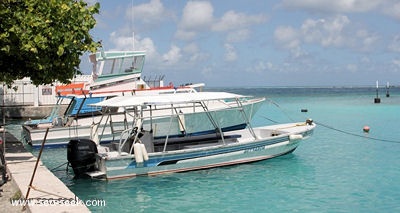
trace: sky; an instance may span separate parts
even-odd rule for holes
[[[203,83],[211,87],[237,87],[318,86],[375,86],[377,80],[382,87],[388,82],[392,85],[400,85],[400,2],[396,0],[229,0],[201,1],[153,0],[122,0],[118,1],[100,0],[87,0],[90,4],[100,2],[100,14],[95,16],[97,23],[91,33],[95,40],[101,40],[105,50],[146,50],[146,60],[142,75],[149,77],[164,75],[166,83],[171,82],[177,85],[187,83]],[[84,59],[80,68],[84,69],[88,59]]]

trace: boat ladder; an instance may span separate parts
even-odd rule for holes
[[[128,125],[127,118],[125,113],[119,113],[115,114],[110,114],[109,117],[110,126],[112,135],[113,135],[113,140],[115,140],[115,136],[117,135],[118,137],[124,130],[128,129]],[[113,121],[112,117],[113,115],[117,115],[119,114],[123,114],[124,116],[124,120],[122,121]]]

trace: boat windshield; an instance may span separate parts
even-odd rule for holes
[[[104,63],[102,70],[101,75],[106,75],[115,74],[113,75],[132,73],[130,74],[137,73],[141,73],[144,62],[144,55],[139,55],[137,56],[127,56],[119,58],[114,58],[105,60]],[[100,66],[100,64],[97,65]]]
[[[84,98],[73,98],[65,114],[65,115],[70,116],[76,116],[80,117],[86,115],[96,114],[100,113],[102,108],[101,107],[91,106],[88,105],[92,104],[97,103],[102,101],[105,100],[105,97],[88,97]]]

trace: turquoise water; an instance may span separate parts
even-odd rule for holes
[[[89,207],[94,212],[266,212],[399,212],[400,181],[400,88],[391,88],[391,98],[384,97],[384,90],[380,90],[382,103],[374,105],[375,88],[224,88],[223,90],[248,95],[268,97],[272,102],[266,102],[254,118],[252,124],[256,126],[271,124],[275,121],[281,122],[302,121],[310,117],[319,124],[311,138],[303,142],[294,153],[270,160],[254,163],[207,170],[150,177],[141,177],[132,179],[112,181],[74,180],[72,172],[66,173],[64,165],[54,172],[77,196],[84,200],[93,199],[105,199],[106,207]],[[51,169],[66,162],[66,149],[45,149],[41,160]],[[367,124],[371,129],[369,134],[363,133],[362,129]],[[308,113],[302,113],[300,109],[307,109]]]

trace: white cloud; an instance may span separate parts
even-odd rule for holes
[[[126,12],[126,17],[130,20],[132,20],[132,15],[137,19],[133,21],[138,21],[143,22],[148,24],[151,23],[156,23],[160,22],[165,19],[166,13],[166,11],[163,5],[160,0],[152,0],[148,3],[140,4],[140,5],[133,7],[128,8]]]
[[[291,52],[292,56],[296,58],[301,56],[306,55],[306,53],[301,47],[301,41],[302,37],[298,30],[294,28],[287,26],[280,26],[282,27],[278,27],[274,32],[274,35],[275,39],[278,43],[280,45],[284,48],[289,50]]]
[[[198,31],[204,31],[210,28],[214,20],[213,15],[213,8],[211,3],[203,1],[191,1],[186,4],[183,10],[182,18],[178,25],[178,29],[176,33],[175,32],[175,37],[182,40],[193,40],[197,35]]]
[[[252,66],[247,68],[246,71],[247,72],[251,73],[260,74],[272,71],[273,72],[278,71],[277,67],[271,62],[270,61],[264,62],[266,61],[256,61]]]
[[[110,35],[110,40],[114,45],[114,50],[132,50],[133,48],[133,41],[132,37],[122,36],[117,34],[119,33],[116,32],[112,32]]]
[[[355,33],[355,37],[360,44],[359,45],[361,50],[366,51],[368,51],[378,42],[379,38],[377,35],[372,34],[365,30],[359,30]]]
[[[372,34],[364,29],[359,29],[353,25],[347,16],[341,15],[336,16],[323,19],[308,19],[303,22],[299,28],[297,28],[290,26],[281,26],[277,27],[274,33],[275,39],[280,46],[291,51],[292,55],[296,57],[302,56],[307,54],[304,50],[306,44],[315,45],[319,45],[323,47],[353,48],[359,51],[370,51],[380,38],[376,35]]]
[[[191,40],[195,38],[197,34],[195,31],[187,31],[183,30],[179,30],[175,33],[175,37],[182,40]]]
[[[292,9],[296,9],[307,10],[314,12],[327,13],[325,12],[334,13],[365,13],[373,11],[384,14],[397,19],[400,19],[400,2],[397,0],[375,0],[371,1],[361,0],[334,0],[336,1],[328,0],[283,0],[281,5],[286,8]]]
[[[183,48],[183,51],[190,54],[194,54],[198,52],[199,52],[199,48],[197,44],[193,42],[188,44]]]
[[[389,1],[383,8],[383,12],[388,15],[400,20],[400,2],[396,1],[391,2]]]
[[[364,55],[361,59],[361,62],[364,63],[371,63],[371,59],[369,57],[365,56]]]
[[[388,46],[389,50],[390,50],[394,52],[400,52],[400,35],[395,35],[397,36],[394,36],[390,44],[389,43],[389,48]]]
[[[244,41],[248,39],[251,33],[250,30],[246,29],[241,29],[239,30],[233,31],[228,33],[226,38],[227,42],[239,42]]]
[[[210,65],[212,66],[207,66],[202,69],[201,71],[202,75],[207,76],[213,76],[214,65]]]
[[[105,50],[133,50],[132,28],[135,27],[135,49],[147,51],[146,66],[148,71],[170,72],[173,77],[185,78],[181,75],[177,75],[182,71],[190,73],[184,77],[189,78],[194,76],[200,79],[202,70],[204,74],[223,70],[228,61],[243,67],[246,71],[254,72],[255,76],[266,73],[316,72],[329,83],[331,79],[322,73],[333,73],[352,74],[350,71],[400,70],[400,59],[395,54],[400,52],[400,34],[395,31],[400,19],[400,0],[377,0],[373,1],[345,0],[332,1],[322,0],[288,0],[259,2],[250,7],[243,8],[234,1],[228,8],[216,1],[202,0],[193,0],[175,3],[159,0],[144,1],[106,4],[98,18],[98,24],[93,32],[97,39],[103,39]],[[132,3],[136,22],[131,25]],[[209,80],[216,83],[214,74]],[[99,26],[103,20],[107,27]],[[298,11],[286,11],[287,7]],[[389,16],[394,17],[399,20],[390,20]],[[269,13],[274,18],[269,20]],[[279,4],[285,7],[275,7]],[[111,31],[116,31],[109,37]]]
[[[291,49],[292,56],[295,58],[298,58],[303,56],[307,56],[309,54],[299,46],[298,47]]]
[[[158,53],[155,45],[152,39],[147,37],[140,40],[136,40],[135,38],[135,46],[137,50],[145,50],[146,52],[146,57],[151,59],[152,58],[157,58],[159,57],[159,53]]]
[[[348,64],[346,67],[347,70],[351,72],[357,72],[358,68],[359,67],[355,64]]]
[[[253,71],[257,73],[261,73],[268,70],[272,70],[273,68],[273,64],[270,62],[266,62],[266,63],[262,61],[259,61],[255,66],[253,70]]]
[[[205,1],[189,1],[184,8],[182,18],[178,25],[178,29],[175,35],[176,38],[184,40],[193,40],[197,36],[199,32],[207,31],[222,32],[228,32],[227,37],[226,36],[227,42],[237,42],[246,40],[250,34],[249,27],[266,22],[267,18],[264,14],[250,15],[233,11],[232,10],[227,12],[220,18],[214,17],[214,9],[212,3]]]
[[[274,31],[274,35],[275,39],[276,40],[285,48],[291,49],[293,48],[297,48],[300,44],[300,38],[298,33],[296,29],[292,27],[288,26],[280,26]]]
[[[346,26],[350,24],[350,20],[345,16],[337,16],[329,20],[323,19],[316,20],[308,19],[302,24],[301,28],[301,32],[303,37],[306,42],[313,43],[318,43],[324,46],[339,46],[343,45],[346,41],[343,34],[343,30]]]
[[[230,62],[233,61],[237,60],[237,56],[238,57],[234,46],[230,44],[225,44],[224,47],[226,52],[225,53],[225,60]]]
[[[202,1],[189,1],[186,5],[183,11],[182,19],[179,25],[179,28],[185,30],[201,30],[208,29],[211,24],[212,24],[214,20],[213,15],[213,7],[210,2]]]
[[[267,19],[265,15],[247,15],[243,13],[238,13],[234,11],[227,11],[223,16],[218,22],[213,25],[212,29],[215,31],[223,31],[234,30],[244,28],[246,28],[254,24],[257,24],[264,23]]]
[[[182,57],[181,50],[180,48],[175,45],[172,45],[170,50],[162,56],[162,58],[165,63],[169,65],[173,65],[178,63]]]
[[[136,37],[135,38],[135,50],[146,51],[146,56],[148,59],[157,60],[158,57],[159,59],[159,55],[152,39],[147,37],[142,39],[138,36]],[[114,48],[110,50],[114,50],[123,51],[126,50],[133,50],[133,41],[132,37],[118,35],[115,31],[110,34],[110,41],[114,44]]]
[[[393,59],[392,62],[394,65],[400,68],[400,60],[396,59]]]
[[[208,54],[201,52],[200,49],[197,44],[192,42],[185,46],[184,46],[182,50],[183,50],[184,54],[189,56],[189,62],[197,62],[206,60],[208,58]]]
[[[284,7],[297,9],[298,8],[302,9],[306,9],[314,11],[325,12],[337,12],[341,13],[346,12],[365,12],[373,10],[377,8],[385,0],[364,1],[366,0],[333,0],[335,1],[329,0],[283,0],[282,4]]]

